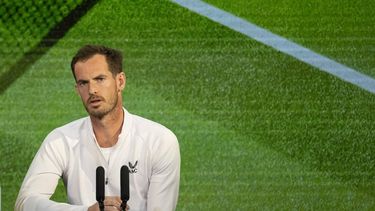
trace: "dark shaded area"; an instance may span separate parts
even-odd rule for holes
[[[32,48],[23,55],[22,58],[15,63],[5,72],[0,76],[0,95],[18,78],[23,75],[30,66],[40,58],[64,36],[68,31],[72,27],[99,1],[97,0],[88,0],[85,1],[74,9],[57,24],[46,34],[36,46]]]

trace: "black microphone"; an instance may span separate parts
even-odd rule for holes
[[[122,203],[121,206],[122,210],[124,211],[126,210],[127,202],[128,201],[130,197],[129,188],[129,168],[125,165],[121,167],[120,174],[120,178],[121,196]]]
[[[104,211],[104,207],[105,191],[105,171],[103,167],[102,166],[98,166],[96,170],[96,199],[99,205],[100,210],[103,211]]]

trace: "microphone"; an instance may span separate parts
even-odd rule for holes
[[[126,210],[127,202],[128,201],[130,197],[129,188],[129,170],[127,166],[125,165],[124,164],[121,168],[120,173],[120,178],[121,196],[122,203],[121,205],[122,211],[124,211]]]
[[[102,166],[98,166],[96,170],[96,199],[99,205],[100,210],[103,211],[104,211],[104,207],[105,191],[105,183],[104,185],[105,177],[105,171],[103,167]]]

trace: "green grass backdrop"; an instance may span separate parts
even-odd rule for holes
[[[74,91],[74,83],[69,67],[70,59],[79,47],[87,43],[108,45],[124,51],[124,67],[128,78],[124,98],[125,107],[131,112],[162,123],[174,131],[179,139],[182,159],[180,194],[177,210],[241,210],[264,209],[366,210],[375,208],[374,176],[375,150],[373,142],[375,113],[371,111],[375,102],[375,96],[361,89],[320,71],[195,14],[168,1],[125,1],[116,0],[100,2],[55,46],[0,96],[0,140],[1,163],[0,180],[4,210],[11,210],[20,185],[34,154],[49,131],[56,127],[86,115],[79,98]],[[336,46],[335,42],[347,47],[340,37],[334,40],[335,19],[326,18],[332,13],[321,12],[314,16],[304,15],[293,18],[282,16],[284,7],[292,15],[294,10],[301,14],[300,5],[292,1],[283,1],[285,7],[276,6],[276,1],[250,1],[256,6],[251,7],[244,1],[236,1],[241,7],[217,1],[208,1],[236,14],[256,21],[261,25],[310,47],[321,53],[325,53],[367,73],[373,71],[370,57],[372,41],[366,44],[366,35],[352,31],[354,39],[351,45],[363,50],[363,56],[356,54],[352,56],[329,45]],[[61,183],[53,198],[58,201],[66,201]],[[328,8],[338,14],[345,13],[356,17],[356,13],[332,6]],[[332,39],[319,38],[314,35],[315,30],[322,30],[330,35]],[[316,25],[312,17],[325,19],[328,24]],[[365,18],[373,11],[363,9]],[[314,1],[317,6],[322,5],[324,1]],[[299,23],[306,27],[292,27]]]
[[[16,64],[19,59],[27,52],[34,48],[49,31],[66,16],[78,5],[83,2],[81,0],[75,1],[71,0],[65,1],[60,0],[52,1],[41,0],[37,1],[9,1],[5,0],[0,2],[0,53],[1,57],[0,64],[0,75],[7,71],[11,66]]]

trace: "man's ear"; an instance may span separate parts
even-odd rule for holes
[[[124,72],[120,72],[122,73],[118,73],[117,76],[117,80],[118,84],[117,85],[118,91],[121,91],[125,89],[126,83],[126,76]]]
[[[77,88],[77,83],[75,83],[74,88],[77,95],[79,95],[78,86]]]

